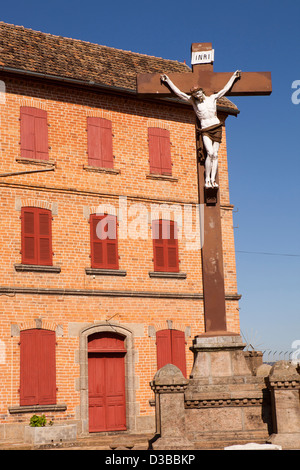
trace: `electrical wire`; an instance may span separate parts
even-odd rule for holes
[[[300,257],[300,254],[292,254],[278,253],[266,252],[262,252],[248,251],[236,250],[236,253],[254,254],[263,255],[281,256],[286,257]]]

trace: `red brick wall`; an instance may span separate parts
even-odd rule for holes
[[[0,337],[6,357],[0,363],[0,422],[29,420],[28,415],[15,416],[8,413],[8,406],[19,406],[19,336],[11,336],[11,324],[23,329],[35,327],[35,319],[42,318],[43,328],[55,329],[62,324],[63,336],[57,336],[57,403],[67,403],[67,412],[49,414],[60,418],[78,419],[80,396],[77,384],[79,379],[79,337],[70,335],[70,323],[94,324],[106,322],[110,318],[111,323],[133,325],[137,355],[135,362],[137,381],[136,398],[140,416],[154,415],[154,409],[148,404],[153,395],[148,384],[156,371],[155,338],[148,335],[148,326],[154,326],[156,330],[167,328],[167,320],[173,320],[173,328],[190,331],[186,344],[187,372],[191,370],[193,357],[189,350],[193,337],[204,331],[200,249],[188,251],[185,237],[179,240],[180,271],[187,274],[186,279],[166,279],[150,278],[148,272],[154,270],[150,217],[146,226],[146,239],[135,239],[132,234],[119,240],[119,268],[126,271],[126,276],[90,276],[84,270],[90,266],[90,248],[88,214],[104,203],[116,208],[120,231],[125,217],[119,213],[119,196],[127,197],[128,223],[132,228],[137,203],[141,204],[144,211],[150,213],[151,204],[168,204],[183,211],[183,204],[189,204],[195,210],[198,199],[195,145],[194,114],[189,107],[170,104],[141,101],[129,96],[104,94],[51,84],[18,80],[6,77],[4,81],[6,85],[6,101],[1,105],[1,146],[0,173],[52,168],[48,165],[20,161],[20,105],[30,105],[47,109],[49,128],[49,162],[54,164],[55,171],[0,178],[1,194],[0,203],[1,309]],[[61,267],[61,273],[16,272],[14,264],[21,263],[21,207],[27,205],[47,208],[53,211],[53,265]],[[232,297],[237,293],[232,218],[232,209],[229,198],[225,130],[220,152],[220,189],[221,193],[225,288],[227,296],[227,321],[229,331],[239,332],[238,302]],[[114,172],[95,172],[87,167],[87,145],[86,116],[106,117],[112,121],[113,135]],[[172,178],[153,179],[149,175],[148,126],[159,126],[169,129],[171,138]],[[117,297],[106,295],[83,295],[86,290],[109,291],[116,290],[126,293]],[[147,293],[144,297],[128,295],[130,291]],[[36,289],[33,294],[23,293],[24,288]],[[49,289],[51,293],[38,293],[38,289]],[[81,291],[81,295],[74,295],[75,288]],[[165,298],[172,293],[176,298]],[[66,290],[74,290],[70,296]]]

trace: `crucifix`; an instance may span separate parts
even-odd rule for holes
[[[205,329],[205,335],[233,335],[227,330],[226,319],[226,305],[224,280],[220,201],[218,194],[217,155],[221,138],[221,128],[222,124],[217,117],[217,101],[221,96],[268,95],[272,93],[271,72],[243,72],[237,71],[233,74],[225,72],[213,72],[214,53],[211,43],[193,43],[192,48],[192,72],[183,73],[157,74],[137,74],[137,93],[146,97],[170,97],[173,93],[192,105],[196,115],[197,162],[198,178],[199,204],[204,204],[204,240],[202,244],[202,267]]]

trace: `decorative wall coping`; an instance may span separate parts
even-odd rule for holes
[[[150,382],[150,386],[152,391],[159,394],[166,393],[183,393],[186,389],[188,384],[172,384],[156,385],[154,382]]]
[[[289,381],[287,380],[279,381],[281,380],[275,381],[271,381],[270,379],[269,384],[269,386],[274,389],[278,390],[280,389],[291,390],[295,390],[299,389],[300,391],[300,380],[293,380]]]
[[[242,397],[241,398],[237,398],[217,399],[219,398],[212,399],[190,400],[192,399],[185,400],[185,408],[188,409],[209,408],[214,407],[212,408],[221,407],[238,407],[261,406],[263,402],[263,397],[250,398],[246,398]]]

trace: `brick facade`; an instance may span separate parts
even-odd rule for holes
[[[151,209],[168,205],[171,220],[179,214],[185,216],[186,205],[195,213],[198,200],[194,114],[190,107],[171,100],[155,101],[138,99],[132,94],[82,87],[2,73],[1,77],[6,87],[5,102],[1,104],[1,174],[38,170],[51,170],[44,172],[1,177],[0,222],[1,281],[0,286],[1,319],[0,328],[1,350],[0,419],[2,434],[6,424],[28,423],[32,413],[20,408],[20,331],[33,328],[45,328],[56,332],[56,368],[57,408],[36,409],[55,421],[61,420],[78,423],[80,432],[88,432],[87,391],[87,359],[86,340],[90,334],[101,331],[117,331],[126,337],[126,409],[128,430],[135,433],[154,429],[153,393],[148,385],[157,370],[155,332],[169,327],[185,332],[187,373],[191,372],[193,355],[189,349],[194,336],[204,331],[203,304],[200,244],[193,239],[189,246],[183,218],[182,235],[178,240],[179,274],[172,277],[158,277],[153,274],[153,245],[151,237]],[[219,154],[219,174],[222,220],[224,268],[228,330],[239,333],[239,320],[232,213],[229,195],[225,130],[223,126],[223,140]],[[24,269],[21,259],[21,211],[22,207],[38,207],[51,210],[53,265],[48,270]],[[89,215],[97,212],[99,205],[117,216],[119,272],[109,274],[91,271]],[[46,110],[48,122],[49,160],[45,161],[23,160],[20,153],[20,106],[30,106]],[[87,116],[107,118],[112,122],[114,169],[101,169],[88,166],[87,154]],[[172,176],[151,176],[149,166],[148,127],[159,127],[170,130]]]

